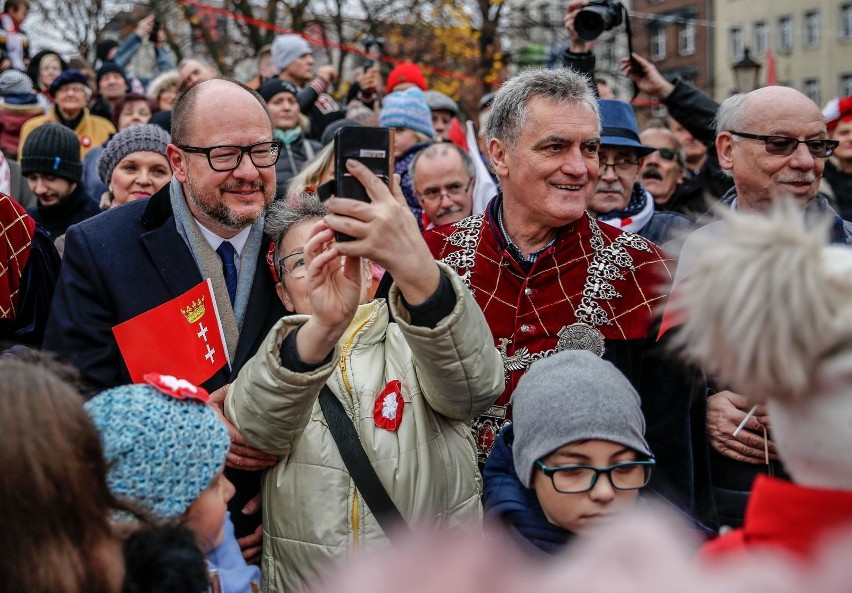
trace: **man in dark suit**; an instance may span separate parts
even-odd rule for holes
[[[274,139],[269,113],[258,95],[242,85],[222,80],[210,80],[192,87],[174,104],[171,142],[166,151],[174,173],[171,182],[148,200],[142,199],[108,211],[68,230],[63,263],[43,346],[71,362],[95,388],[106,388],[131,382],[112,332],[112,327],[180,295],[206,278],[211,280],[231,362],[203,385],[212,392],[231,381],[257,348],[271,327],[285,312],[275,295],[274,280],[265,258],[270,243],[263,236],[264,212],[276,193],[275,168],[280,144]],[[259,470],[275,462],[272,457],[245,447],[239,434],[229,426],[233,441],[227,474],[238,490],[229,505],[239,538],[255,533],[261,515],[247,516],[242,509],[259,491]],[[251,536],[241,541],[244,549],[256,539]],[[226,115],[211,121],[210,113]]]

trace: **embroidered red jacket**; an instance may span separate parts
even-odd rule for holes
[[[424,236],[435,258],[451,265],[467,283],[484,313],[494,336],[495,344],[502,352],[507,373],[506,389],[487,415],[476,419],[473,426],[483,460],[501,426],[511,418],[509,399],[526,367],[534,360],[546,356],[556,348],[560,329],[576,322],[575,311],[581,302],[590,264],[595,255],[590,220],[586,215],[562,229],[555,242],[539,256],[527,273],[507,250],[497,222],[492,214],[495,209],[493,202],[484,216],[473,216],[453,224],[426,231]],[[664,302],[671,279],[670,261],[655,244],[642,239],[643,248],[632,248],[629,240],[622,251],[628,253],[631,266],[618,267],[621,278],[608,281],[619,295],[609,300],[596,299],[608,317],[609,323],[598,327],[606,340],[643,340],[647,338],[654,318]],[[605,248],[611,246],[623,232],[609,225],[599,224]]]

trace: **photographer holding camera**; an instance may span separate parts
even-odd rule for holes
[[[596,60],[593,52],[594,41],[602,32],[610,30],[623,22],[623,13],[624,9],[620,2],[613,0],[569,0],[564,19],[564,25],[569,38],[569,46],[564,52],[562,58],[562,64],[595,80],[595,72]],[[596,88],[596,92],[600,97],[601,91]]]

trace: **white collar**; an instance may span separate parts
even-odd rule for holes
[[[226,240],[230,242],[234,248],[239,258],[247,242],[251,230],[251,226],[245,228],[232,238],[228,239],[223,238],[217,235],[202,225],[194,216],[193,219],[197,225],[202,235],[214,251],[218,249],[222,242]]]

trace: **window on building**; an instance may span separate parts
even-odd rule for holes
[[[793,21],[792,16],[783,16],[778,19],[779,35],[779,41],[778,50],[781,52],[788,52],[793,50]]]
[[[756,57],[757,56],[764,56],[768,48],[768,28],[765,21],[756,21],[753,26],[754,34],[753,44]]]
[[[847,40],[852,39],[852,3],[842,4],[840,8],[840,24],[841,38]]]
[[[805,18],[804,43],[805,47],[815,47],[819,45],[820,41],[820,13],[816,10],[805,12]]]
[[[821,105],[820,88],[819,80],[815,78],[808,79],[805,79],[803,83],[803,93],[816,103],[817,105]]]
[[[732,59],[737,60],[741,59],[743,56],[743,30],[739,27],[731,27],[729,30],[729,52]]]
[[[691,55],[695,53],[695,20],[686,20],[679,25],[679,33],[678,37],[679,45],[679,54],[684,56],[687,55]]]
[[[840,76],[840,80],[839,91],[838,95],[841,97],[852,95],[852,73],[845,73]]]
[[[651,30],[650,45],[651,43],[650,51],[651,59],[657,61],[664,60],[666,57],[666,27],[662,24],[656,24]]]

